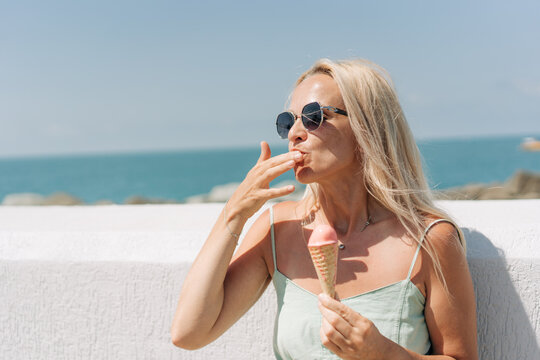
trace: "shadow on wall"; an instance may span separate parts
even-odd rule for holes
[[[466,228],[461,228],[468,242],[467,256],[475,290],[477,309],[478,338],[480,359],[529,359],[531,355],[540,353],[533,325],[530,321],[533,309],[529,309],[531,314],[528,314],[521,297],[525,298],[530,282],[529,276],[511,276],[509,269],[512,269],[512,274],[530,274],[532,259],[506,259],[504,252],[498,248],[482,233]]]

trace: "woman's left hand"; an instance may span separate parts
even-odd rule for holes
[[[340,302],[325,294],[319,295],[319,309],[322,314],[322,323],[320,332],[321,340],[324,346],[343,359],[388,359],[393,358],[391,353],[395,348],[394,343],[382,335],[371,321]]]

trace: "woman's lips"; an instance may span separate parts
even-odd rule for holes
[[[292,152],[297,151],[305,155],[307,152],[296,148],[293,148],[289,151]]]
[[[290,152],[295,152],[295,151],[299,152],[303,155],[301,160],[297,161],[294,166],[294,172],[296,173],[300,167],[301,168],[305,166],[304,165],[306,158],[308,155],[309,154],[305,151],[301,149],[296,148],[292,148],[291,147]]]
[[[299,168],[299,167],[303,167],[307,156],[307,153],[301,150],[297,149],[290,150],[292,151],[297,151],[301,153],[303,155],[301,160],[297,161],[295,164],[294,168],[295,170]]]

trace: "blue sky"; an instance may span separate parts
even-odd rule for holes
[[[464,1],[442,2],[416,1],[334,1],[219,2],[215,1],[23,1],[0,1],[0,157],[12,156],[255,146],[263,139],[274,145],[281,143],[274,129],[275,115],[280,112],[296,78],[319,57],[337,59],[359,57],[370,59],[386,68],[393,78],[412,130],[418,139],[458,137],[540,134],[540,1]]]

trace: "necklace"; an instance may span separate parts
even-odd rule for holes
[[[368,215],[368,218],[364,225],[360,231],[361,232],[363,232],[366,228],[367,226],[371,224],[371,215]],[[338,247],[340,250],[344,250],[346,247],[344,243],[340,240],[338,238]]]
[[[318,209],[318,205],[313,212],[313,209],[308,215],[301,219],[300,220],[301,233],[303,238],[304,242],[307,246],[307,244],[304,233],[304,226],[309,224],[313,222],[315,219],[315,213]],[[361,232],[363,232],[371,223],[372,219],[370,214],[368,212],[368,218],[364,224],[364,225],[360,231]],[[346,247],[345,245],[342,241],[338,239],[338,248],[343,251]],[[295,210],[295,215],[296,213],[296,208]]]

